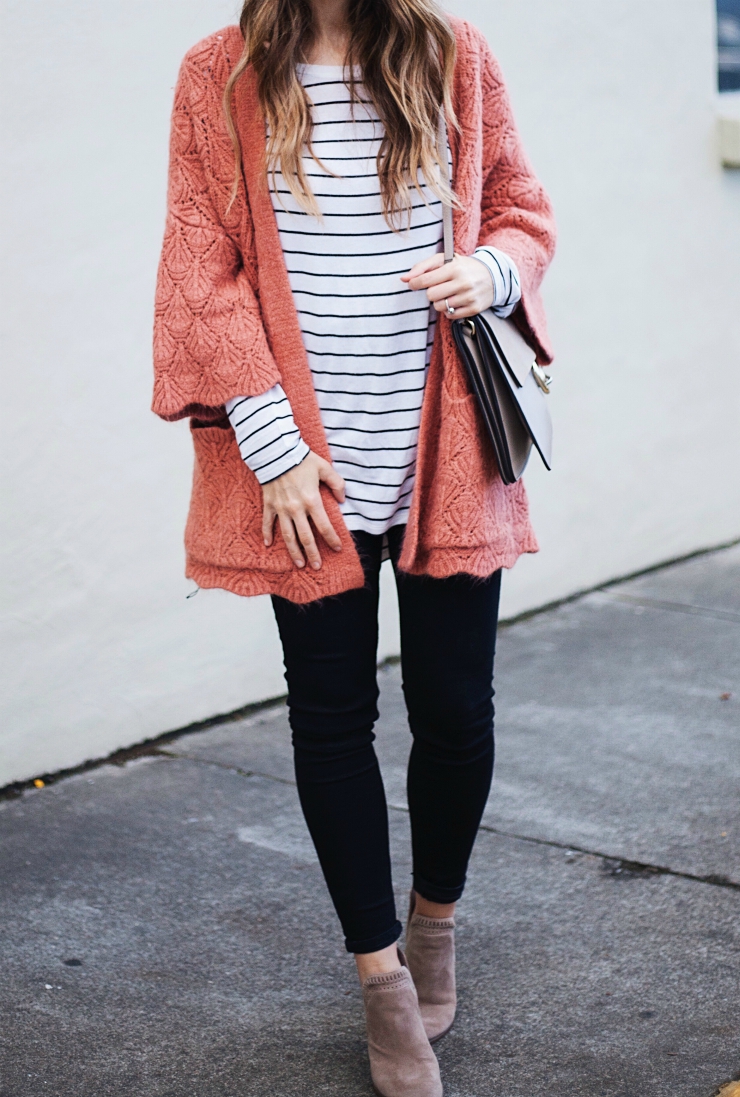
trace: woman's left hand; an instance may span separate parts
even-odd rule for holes
[[[400,278],[414,290],[426,289],[428,298],[438,312],[446,312],[448,303],[455,311],[455,319],[476,315],[493,305],[494,296],[493,282],[490,271],[482,261],[472,257],[457,256],[449,263],[445,264],[443,255],[439,253],[417,263],[409,272]]]

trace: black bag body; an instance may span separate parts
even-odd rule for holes
[[[476,316],[452,322],[453,336],[480,408],[487,432],[491,440],[501,476],[505,484],[513,484],[522,476],[534,445],[548,470],[552,463],[552,424],[545,398],[549,390],[550,377],[536,364],[533,352],[511,320],[501,319],[490,309]]]

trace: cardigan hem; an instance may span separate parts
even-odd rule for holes
[[[194,561],[188,558],[186,566],[185,577],[196,583],[201,589],[222,589],[243,597],[255,597],[265,595],[275,595],[297,604],[305,604],[352,590],[364,587],[364,572],[354,567],[349,571],[345,569],[338,573],[325,563],[318,572],[308,568],[298,569],[293,566],[290,571],[277,573],[249,568],[231,568]]]
[[[487,578],[500,569],[511,570],[522,555],[539,553],[539,545],[534,535],[530,534],[517,544],[500,547],[488,545],[461,548],[451,547],[426,549],[418,545],[411,567],[400,569],[414,575],[424,575],[437,579],[448,578],[457,574],[463,574],[482,579]]]
[[[243,597],[275,595],[299,604],[305,604],[326,597],[331,597],[364,586],[364,573],[358,575],[355,567],[337,572],[330,557],[320,571],[292,569],[284,572],[272,572],[250,568],[232,568],[200,562],[188,558],[185,575],[202,589],[223,589]],[[486,545],[462,548],[447,547],[418,550],[411,568],[401,568],[408,573],[442,579],[462,573],[483,580],[502,568],[511,570],[521,555],[538,553],[540,547],[533,535],[524,538],[520,544],[500,549]]]

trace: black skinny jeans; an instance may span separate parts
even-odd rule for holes
[[[366,586],[302,606],[274,596],[273,605],[283,645],[297,783],[301,804],[350,952],[367,953],[390,946],[400,935],[392,886],[386,799],[373,743],[373,727],[378,715],[377,657],[379,577],[383,537],[356,531],[354,537],[364,565]],[[396,575],[400,613],[403,686],[413,741],[407,770],[413,857],[413,885],[418,894],[430,901],[450,904],[462,895],[469,860],[491,784],[494,756],[492,683],[501,572],[483,580],[460,574],[443,580],[409,575],[397,569],[405,526],[389,530],[389,548]]]

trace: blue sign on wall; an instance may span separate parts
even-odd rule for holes
[[[717,0],[718,26],[718,78],[720,91],[740,91],[740,0]]]

